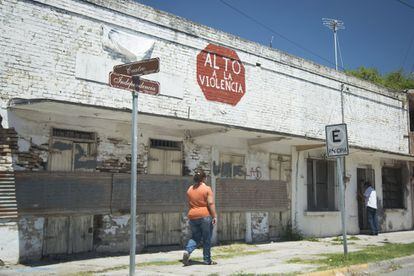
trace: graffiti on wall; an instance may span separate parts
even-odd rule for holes
[[[262,172],[260,167],[259,166],[254,168],[252,167],[247,171],[245,167],[243,165],[233,164],[229,162],[217,163],[215,160],[213,163],[213,174],[217,176],[219,176],[227,178],[238,178],[243,177],[241,178],[249,177],[257,179],[255,180],[260,180],[262,177]]]
[[[246,174],[247,177],[251,177],[257,179],[255,180],[260,180],[262,178],[262,174],[261,169],[259,166],[255,168],[252,167],[248,173],[249,174]]]

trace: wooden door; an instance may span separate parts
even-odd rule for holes
[[[146,246],[174,245],[180,244],[181,234],[181,222],[180,213],[150,213],[146,215]]]
[[[43,255],[45,256],[59,254],[65,254],[68,252],[69,232],[69,217],[47,217],[45,221],[44,235],[43,246]]]
[[[149,174],[172,175],[182,175],[182,152],[175,150],[167,150],[155,148],[150,149],[148,169]]]
[[[70,240],[69,244],[68,253],[76,253],[92,251],[93,247],[93,216],[89,215],[82,216],[71,216],[70,219],[69,240]]]
[[[228,212],[224,213],[220,213],[218,223],[218,238],[220,242],[233,241],[244,241],[246,233],[246,216],[244,212]]]
[[[181,151],[167,150],[165,152],[165,174],[168,175],[181,175],[182,173],[182,153]]]
[[[149,152],[148,171],[149,174],[158,174],[162,175],[164,171],[164,150],[155,148],[151,148]]]
[[[68,140],[60,139],[53,139],[51,147],[51,151],[49,157],[49,171],[72,171],[73,167],[73,142]]]
[[[280,238],[283,233],[283,229],[287,227],[289,220],[290,216],[290,212],[288,211],[280,212],[276,212],[272,211],[268,213],[269,217],[268,219],[269,225],[269,235],[270,239]]]

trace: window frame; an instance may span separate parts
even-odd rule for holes
[[[244,154],[232,153],[226,152],[222,152],[224,153],[220,153],[220,176],[221,178],[232,179],[246,179],[246,155]],[[225,156],[230,157],[230,161],[234,158],[242,158],[242,162],[240,171],[244,174],[242,175],[235,175],[235,165],[230,162],[224,162]],[[224,175],[223,173],[224,169],[222,168],[228,163],[232,164],[231,165],[231,176]]]
[[[338,180],[336,166],[336,160],[311,158],[306,159],[307,183],[306,185],[307,189],[307,212],[336,212],[339,210],[338,205]],[[325,168],[326,168],[324,172],[317,172],[319,162],[325,163]],[[326,189],[322,191],[325,195],[324,199],[322,196],[320,186],[322,185],[326,186]],[[324,182],[320,182],[321,173],[325,173]],[[329,200],[321,203],[321,202],[322,199]],[[310,163],[311,164],[311,171],[310,168]],[[317,186],[319,181],[319,187]]]
[[[405,195],[405,191],[403,181],[404,177],[403,176],[403,167],[382,166],[381,170],[382,190],[382,194],[383,208],[387,210],[396,209],[406,209]],[[389,182],[384,180],[385,175],[384,170],[399,170],[399,172],[397,172],[397,179],[393,180],[395,181],[399,184],[397,187],[399,191],[395,191],[395,189],[390,189],[390,185],[391,186]],[[398,197],[401,197],[399,198],[387,198],[387,196],[393,193],[399,193]],[[392,204],[388,203],[391,201],[396,201],[401,203],[399,204]]]

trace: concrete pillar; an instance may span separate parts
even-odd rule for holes
[[[216,200],[216,189],[217,177],[218,176],[214,175],[214,164],[219,164],[219,150],[214,146],[212,146],[211,151],[211,185],[213,192],[215,200]],[[217,234],[218,228],[218,223],[213,229],[212,240],[212,244],[217,244],[218,238]],[[219,216],[218,215],[218,220],[222,219]],[[216,211],[218,212],[217,208],[217,204],[216,207]]]
[[[253,242],[252,233],[252,227],[251,216],[251,212],[247,212],[245,213],[246,217],[246,227],[245,242],[247,243],[251,243]]]

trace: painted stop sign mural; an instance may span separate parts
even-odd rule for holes
[[[245,69],[236,52],[230,49],[212,44],[209,44],[206,48],[197,55],[197,81],[207,100],[221,102],[235,106],[246,93],[245,78]]]

